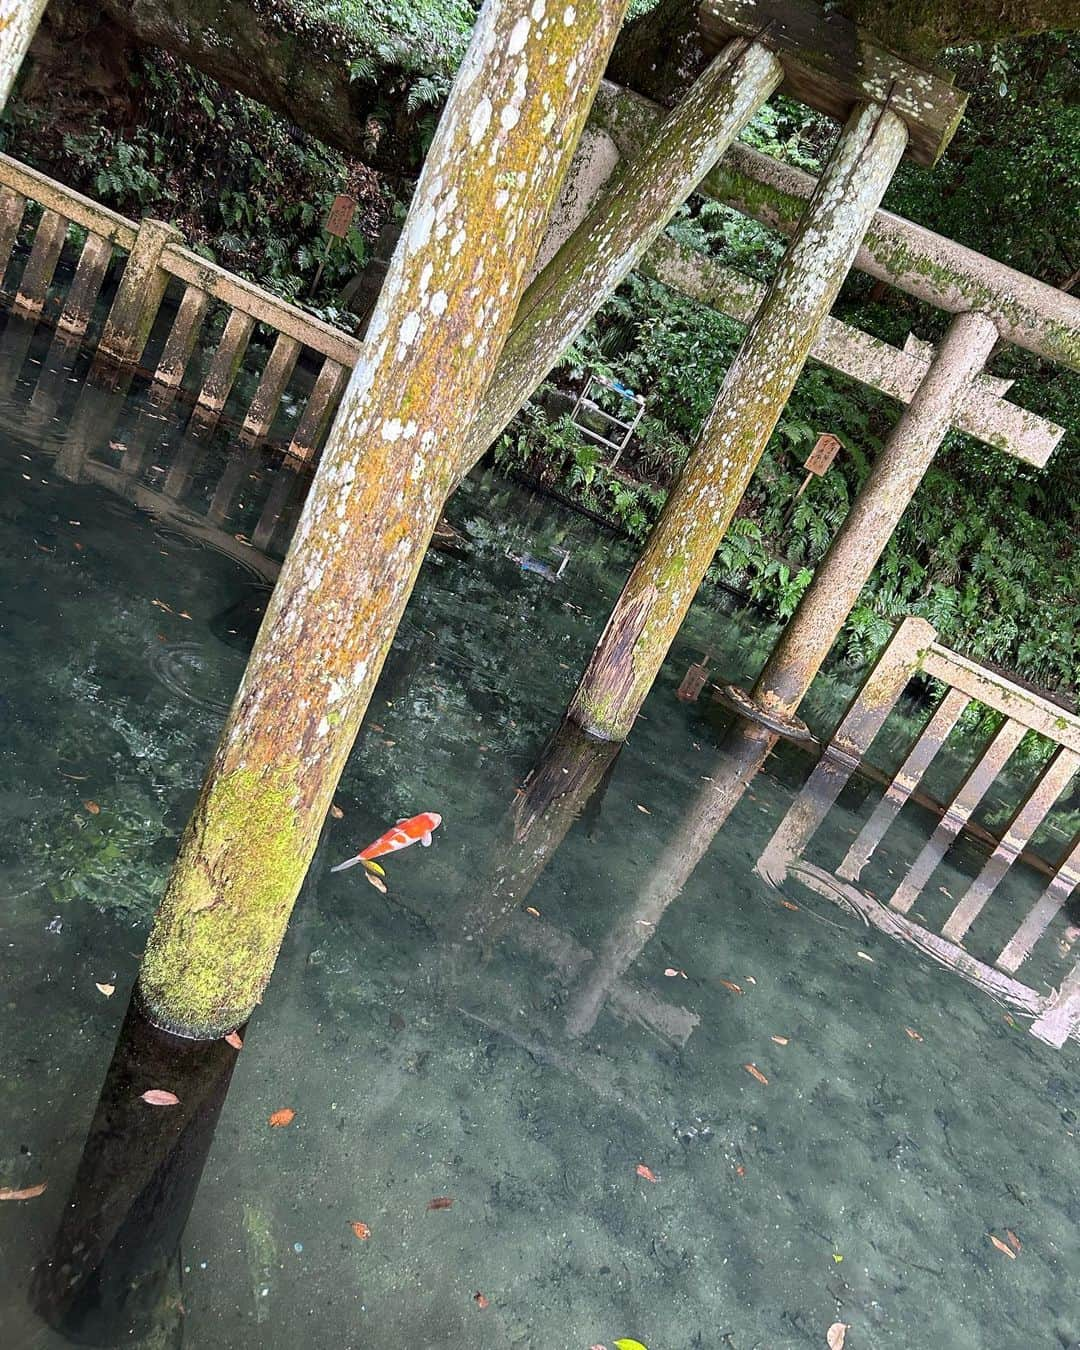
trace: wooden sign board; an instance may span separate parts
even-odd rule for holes
[[[806,472],[819,476],[824,474],[831,466],[841,446],[839,439],[831,434],[825,433],[818,438],[804,465]]]
[[[346,237],[352,224],[358,204],[356,200],[346,194],[339,194],[335,198],[326,219],[324,227],[327,233],[340,238]]]
[[[708,680],[709,668],[707,664],[700,662],[690,666],[677,691],[677,696],[680,700],[688,702],[697,701]]]

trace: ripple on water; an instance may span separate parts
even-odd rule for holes
[[[239,654],[217,645],[210,651],[198,640],[179,643],[157,645],[151,649],[148,663],[155,678],[176,696],[208,712],[223,716],[228,711],[234,690],[244,666],[244,658]]]

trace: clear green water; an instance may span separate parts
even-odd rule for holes
[[[130,1026],[107,1078],[148,922],[252,634],[304,484],[221,435],[193,442],[181,408],[155,409],[141,386],[109,398],[41,336],[10,323],[0,338],[0,811],[0,953],[3,981],[0,1188],[49,1184],[35,1200],[0,1202],[0,1344],[7,1349],[95,1346],[586,1349],[632,1335],[652,1350],[823,1346],[831,1323],[850,1323],[846,1347],[1067,1347],[1080,1343],[1080,1167],[1075,1043],[1053,1052],[982,994],[800,888],[784,883],[793,911],[751,869],[811,767],[800,753],[783,747],[757,776],[681,892],[665,884],[678,868],[678,833],[723,770],[721,713],[673,697],[686,666],[710,648],[719,680],[747,680],[762,663],[770,635],[716,606],[697,606],[635,733],[574,820],[572,785],[604,767],[544,747],[631,559],[621,544],[498,479],[473,481],[448,512],[470,544],[465,556],[431,553],[342,785],[270,986],[241,1050],[170,1046]],[[433,846],[391,859],[385,898],[354,872],[328,871],[400,817],[427,808],[445,817]],[[871,891],[904,868],[934,825],[927,811],[906,809],[863,880]],[[878,795],[852,784],[813,843],[813,860],[834,867]],[[1045,880],[1015,868],[968,945],[984,956]],[[984,855],[963,842],[915,907],[938,920]],[[505,550],[550,558],[571,550],[566,578],[555,586],[517,570]],[[850,681],[838,670],[815,690],[811,714],[832,721]],[[1059,981],[1061,922],[1039,949],[1038,981]],[[145,1087],[175,1088],[181,1107],[153,1109],[137,1101]],[[1012,1261],[988,1241],[1010,1229],[1023,1245]],[[918,709],[879,751],[894,761]],[[268,1115],[287,1106],[297,1113],[286,1128],[270,1129]]]

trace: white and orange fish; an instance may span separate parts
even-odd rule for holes
[[[431,845],[433,831],[442,824],[442,816],[433,812],[423,812],[410,818],[399,820],[395,825],[357,855],[331,868],[331,872],[339,872],[360,864],[380,875],[383,870],[372,864],[374,859],[405,848],[417,842],[426,847]]]

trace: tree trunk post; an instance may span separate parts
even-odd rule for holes
[[[954,318],[915,396],[887,439],[851,509],[815,572],[814,578],[752,689],[751,699],[775,718],[788,718],[795,712],[832,646],[941,445],[975,376],[981,371],[999,336],[995,324],[983,314],[969,313]]]
[[[679,207],[783,79],[781,62],[762,45],[738,40],[729,44],[713,61],[638,154],[618,167],[583,221],[526,290],[495,374],[472,429],[459,473],[462,477],[490,446],[603,303],[640,260]]]
[[[142,961],[138,996],[153,1023],[195,1038],[214,1038],[246,1020],[265,987],[333,794],[449,490],[468,429],[503,346],[550,211],[623,16],[627,0],[589,0],[546,8],[542,0],[486,0],[426,161],[402,235],[371,321],[363,355],[353,371],[262,626],[187,829]]]
[[[46,6],[47,0],[5,0],[0,7],[0,111],[6,106],[22,64]]]
[[[696,444],[620,596],[570,706],[570,715],[589,733],[604,739],[623,739],[628,734],[716,551],[856,253],[860,241],[905,148],[908,133],[902,120],[886,108],[869,104],[858,107],[849,118],[793,240],[724,381]]]

